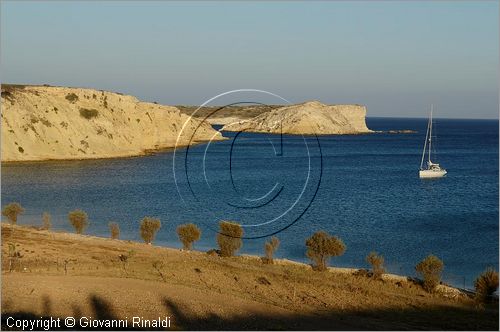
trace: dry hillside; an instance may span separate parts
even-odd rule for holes
[[[20,161],[58,159],[85,159],[118,157],[140,155],[150,150],[174,147],[182,126],[187,125],[179,141],[180,146],[213,139],[218,140],[223,138],[209,124],[191,118],[174,107],[139,101],[136,97],[110,92],[90,89],[40,86],[2,85],[2,130],[1,143],[2,161]],[[191,141],[191,133],[198,127],[194,141]]]
[[[405,279],[386,276],[380,281],[354,274],[348,269],[334,269],[323,272],[314,271],[307,265],[278,259],[275,265],[263,264],[259,258],[250,256],[223,258],[196,251],[186,251],[127,241],[72,234],[45,231],[2,223],[2,292],[1,297],[2,329],[6,328],[6,318],[10,316],[30,318],[49,317],[91,317],[101,319],[124,319],[136,316],[152,319],[170,316],[173,329],[204,330],[267,330],[271,329],[326,330],[498,330],[498,303],[479,310],[470,298],[458,292],[440,291],[434,294],[426,293],[421,286]],[[9,264],[9,244],[13,244],[21,256]],[[124,256],[128,257],[126,263],[119,258]]]
[[[267,112],[271,111],[271,110],[283,107],[282,105],[257,105],[246,105],[216,106],[202,106],[204,107],[181,105],[176,107],[183,113],[194,116],[194,117],[205,120],[211,124],[224,125],[243,120],[248,120]]]

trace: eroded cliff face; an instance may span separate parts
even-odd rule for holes
[[[147,151],[174,147],[177,141],[179,146],[210,140],[220,140],[224,138],[208,124],[180,113],[178,108],[140,101],[135,97],[111,92],[88,89],[59,87],[2,85],[2,94],[1,115],[2,119],[1,142],[1,161],[28,161],[58,159],[87,159],[120,157],[142,155]],[[183,135],[178,137],[184,125]],[[191,136],[196,129],[196,135]]]
[[[240,121],[225,125],[222,129],[224,131],[244,131],[248,132],[296,134],[317,135],[346,134],[359,134],[373,132],[366,125],[366,107],[359,105],[326,105],[316,101],[313,101],[305,103],[283,107],[269,111],[249,120]]]

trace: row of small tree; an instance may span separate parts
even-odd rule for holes
[[[314,271],[327,271],[329,258],[345,254],[346,246],[342,240],[323,231],[318,231],[306,240],[306,256],[311,259]],[[219,249],[217,253],[222,257],[232,257],[242,248],[243,227],[237,223],[229,221],[221,221],[219,225],[220,229],[216,238]],[[423,278],[423,288],[429,292],[433,292],[440,283],[444,264],[439,258],[434,255],[430,255],[416,265],[415,269]],[[474,281],[478,301],[486,302],[497,291],[499,283],[499,275],[494,269],[489,268]],[[189,223],[177,227],[177,234],[185,250],[191,250],[194,242],[198,241],[201,236],[201,231],[195,224]],[[140,223],[140,234],[145,243],[150,244],[154,241],[156,234],[161,227],[161,223],[159,219],[151,217],[144,217]],[[385,272],[383,256],[375,252],[370,252],[366,258],[366,262],[371,266],[370,276],[380,280]],[[68,215],[68,219],[78,234],[82,234],[84,230],[88,225],[88,216],[83,210],[73,210]],[[261,260],[267,264],[273,264],[273,257],[280,244],[279,238],[273,236],[264,246],[265,256]],[[19,203],[9,203],[2,211],[2,215],[7,217],[12,224],[16,224],[18,216],[25,211]],[[112,239],[118,239],[120,234],[119,224],[110,221],[109,226]],[[42,216],[43,228],[50,229],[51,225],[50,214],[44,212]]]
[[[192,243],[200,239],[201,233],[200,229],[195,224],[186,224],[178,226],[177,231],[178,235],[185,249],[192,249]],[[150,244],[153,242],[157,232],[161,227],[161,223],[159,219],[145,216],[140,223],[140,233],[141,237],[146,243]],[[68,212],[68,219],[70,223],[74,228],[77,234],[82,234],[87,227],[88,227],[89,221],[87,213],[79,209]],[[24,213],[25,209],[18,203],[14,202],[6,205],[2,211],[2,215],[6,217],[11,224],[17,224],[18,216]],[[120,235],[120,229],[118,223],[114,222],[110,222],[109,227],[112,239],[118,239]],[[52,226],[50,213],[44,212],[42,215],[42,229],[49,230]]]

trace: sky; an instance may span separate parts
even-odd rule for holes
[[[273,92],[294,103],[315,100],[331,104],[362,104],[367,106],[368,116],[427,117],[430,105],[434,103],[436,118],[499,118],[499,1],[387,1],[251,2],[89,1],[75,2],[51,1],[1,1],[0,60],[1,83],[44,84],[102,89],[136,95],[139,99],[173,105],[185,104],[198,105],[216,95],[234,89],[251,88]]]

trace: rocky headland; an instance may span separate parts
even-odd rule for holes
[[[135,97],[112,92],[91,89],[45,86],[2,85],[2,99],[1,110],[2,124],[1,161],[32,161],[62,159],[89,159],[122,157],[142,155],[149,151],[182,146],[205,141],[223,139],[222,135],[213,129],[210,124],[182,113],[175,107],[140,101]],[[194,130],[196,134],[192,137]]]
[[[372,132],[366,125],[366,107],[361,105],[326,105],[317,101],[311,101],[300,104],[276,108],[261,114],[253,118],[226,124],[222,129],[224,131],[239,131],[280,134],[330,135],[351,134],[363,134]]]

